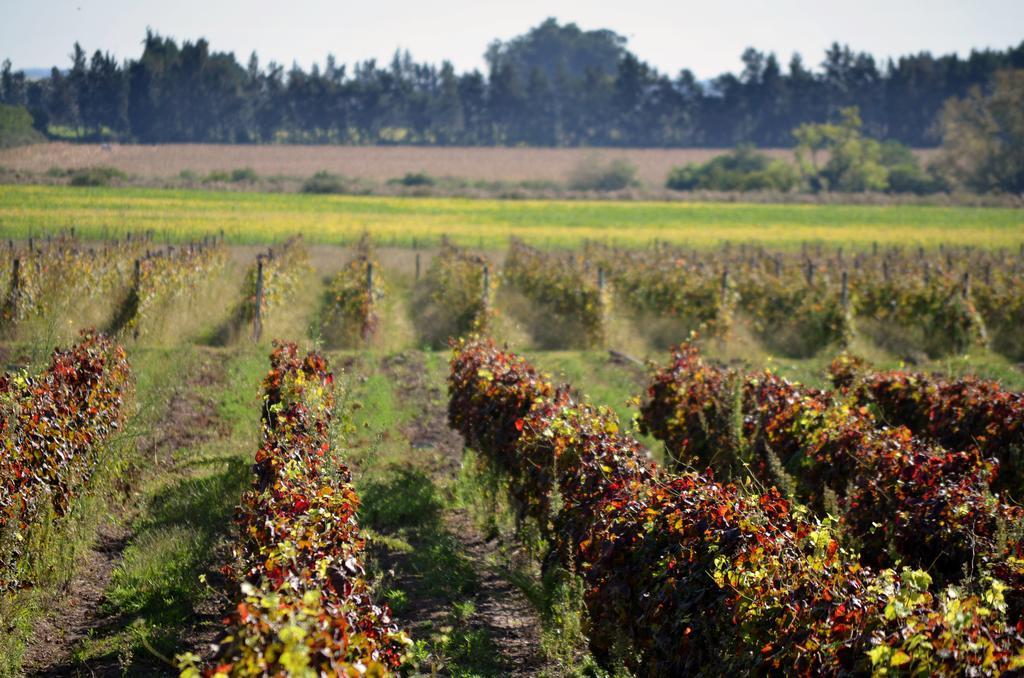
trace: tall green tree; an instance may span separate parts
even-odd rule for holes
[[[855,106],[840,110],[840,121],[836,123],[804,123],[793,132],[797,142],[795,153],[797,164],[812,190],[838,191],[847,192],[882,191],[888,189],[888,170],[882,162],[882,146],[877,140],[863,136],[861,116]],[[821,155],[828,156],[823,165],[819,164]]]
[[[1024,194],[1024,70],[1005,70],[996,73],[989,88],[973,87],[966,97],[950,99],[944,106],[940,119],[940,127],[943,141],[942,152],[943,164],[957,181],[973,190],[985,192],[992,191]]]

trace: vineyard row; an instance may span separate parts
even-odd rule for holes
[[[449,384],[451,425],[494,467],[503,472],[520,515],[536,522],[552,545],[554,560],[583,579],[591,650],[608,664],[620,661],[646,676],[705,671],[750,673],[776,670],[807,674],[909,670],[924,673],[997,672],[1024,666],[1024,641],[1019,606],[1007,602],[1008,585],[993,571],[977,572],[971,586],[937,583],[924,570],[871,567],[852,547],[843,545],[839,526],[784,498],[777,490],[717,481],[711,474],[652,466],[636,440],[620,432],[618,422],[610,412],[573,399],[566,388],[556,388],[522,358],[498,348],[490,340],[469,340],[456,345]]]

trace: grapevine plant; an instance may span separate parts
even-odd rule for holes
[[[486,332],[492,320],[494,312],[492,304],[498,287],[498,280],[490,261],[484,256],[471,254],[443,238],[439,250],[428,266],[423,283],[416,290],[415,304],[422,309],[416,318],[419,333],[435,345],[444,346],[450,336],[462,336],[475,332]]]
[[[222,245],[214,244],[161,251],[137,260],[137,275],[113,323],[113,327],[119,332],[132,335],[137,338],[152,330],[160,321],[165,310],[176,301],[192,297],[214,272],[223,268],[227,255],[226,250]]]
[[[1016,499],[1024,495],[1024,394],[1005,390],[998,383],[971,376],[951,380],[903,370],[875,372],[857,358],[843,354],[833,362],[829,370],[836,387],[852,394],[857,402],[875,407],[884,421],[909,428],[915,434],[934,441],[950,450],[975,450],[978,455],[999,459],[999,473],[995,480],[996,487],[1010,491]]]
[[[19,565],[26,557],[27,533],[36,522],[49,514],[60,517],[68,513],[76,498],[88,488],[89,481],[100,461],[104,443],[123,426],[133,388],[131,371],[123,349],[102,335],[85,331],[79,343],[67,350],[54,350],[48,368],[35,377],[20,372],[0,375],[0,592],[32,583],[21,580]]]
[[[380,322],[377,305],[386,293],[381,274],[381,268],[368,237],[364,236],[357,245],[355,255],[332,279],[326,293],[327,301],[323,325],[327,335],[339,338],[344,345],[354,345],[371,340],[379,328]]]
[[[124,298],[132,284],[133,260],[144,255],[146,241],[138,237],[90,247],[69,234],[62,234],[55,238],[19,248],[11,246],[0,251],[0,288],[4,291],[0,306],[0,326],[8,335],[22,322],[33,319],[51,319],[68,313],[83,299]],[[18,263],[15,277],[15,259]]]
[[[1024,666],[1024,643],[1017,618],[1004,597],[1007,585],[990,574],[983,574],[970,590],[960,587],[936,589],[928,573],[911,569],[876,569],[862,564],[858,553],[842,546],[834,520],[820,520],[773,489],[759,491],[716,480],[710,474],[653,467],[633,437],[623,434],[613,413],[573,399],[566,388],[557,388],[520,357],[498,348],[491,340],[470,339],[455,344],[449,381],[449,422],[488,463],[508,475],[511,494],[522,515],[537,522],[552,544],[552,559],[583,578],[591,650],[608,664],[622,663],[640,675],[791,673],[807,675],[859,673],[957,673],[994,674]]]
[[[607,272],[623,307],[679,323],[673,342],[695,331],[708,338],[725,338],[740,316],[758,337],[776,351],[789,355],[811,355],[828,346],[847,346],[858,331],[873,333],[880,342],[936,356],[966,351],[989,341],[988,324],[996,328],[999,346],[1013,354],[1021,346],[1013,331],[1019,326],[1022,299],[1019,267],[991,254],[946,251],[945,256],[922,252],[917,256],[895,250],[844,257],[841,249],[828,255],[805,248],[802,252],[770,252],[758,247],[722,248],[717,250],[695,251],[659,243],[645,251],[622,250],[590,243],[585,250],[588,263]]]
[[[261,256],[262,265],[261,316],[265,319],[273,314],[275,310],[285,305],[294,299],[298,291],[303,274],[309,270],[308,253],[300,235],[288,240],[278,247],[273,248],[266,256]],[[259,271],[259,262],[254,262],[246,271],[242,300],[233,313],[237,325],[251,323],[255,317],[256,312]]]
[[[237,565],[225,570],[239,584],[240,598],[229,618],[215,658],[204,666],[192,653],[179,656],[183,677],[277,675],[306,676],[339,675],[387,675],[399,669],[411,642],[392,620],[387,606],[375,604],[362,562],[365,543],[356,520],[359,502],[347,467],[333,459],[331,430],[335,383],[324,359],[314,352],[302,357],[294,344],[276,344],[270,357],[271,369],[263,383],[262,442],[256,454],[254,487],[245,493],[236,514],[241,536],[236,549]]]
[[[573,254],[565,255],[547,253],[529,246],[517,239],[512,239],[504,268],[504,278],[528,299],[567,323],[578,336],[574,343],[588,347],[603,345],[606,335],[608,304],[607,291],[599,286],[597,272],[588,270],[582,257]]]
[[[839,393],[806,388],[767,371],[745,375],[706,362],[693,344],[685,344],[674,350],[670,364],[654,372],[641,412],[640,430],[664,441],[674,468],[714,466],[719,472],[739,477],[751,474],[763,484],[776,486],[822,513],[842,516],[843,535],[858,545],[863,563],[889,566],[899,561],[926,568],[941,581],[958,581],[976,562],[1000,559],[1007,527],[1020,521],[1022,515],[989,487],[1000,463],[979,449],[948,449],[914,436],[908,427],[883,425],[867,408]],[[727,465],[715,456],[736,449],[744,453],[731,455]],[[728,445],[730,435],[739,439],[739,445]]]
[[[707,257],[691,257],[681,251],[660,248],[652,252],[626,252],[589,243],[586,249],[587,256],[592,263],[606,271],[621,307],[679,321],[684,325],[684,335],[694,331],[709,337],[725,337],[731,328],[733,310],[737,299],[735,287],[727,278],[723,289],[721,272],[707,269]]]

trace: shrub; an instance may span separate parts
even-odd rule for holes
[[[756,191],[773,190],[786,192],[792,190],[798,182],[798,173],[792,165],[784,161],[770,159],[767,155],[756,152],[753,147],[745,145],[702,164],[696,163],[674,168],[669,173],[666,187],[673,190]]]
[[[90,187],[106,186],[117,180],[123,180],[127,178],[126,174],[116,168],[105,166],[97,166],[76,170],[72,173],[70,182],[71,186]]]
[[[305,193],[318,194],[342,194],[348,192],[348,183],[345,177],[325,171],[319,171],[304,182],[301,190]]]
[[[571,190],[610,191],[621,190],[638,184],[636,176],[637,170],[634,164],[623,158],[612,159],[606,163],[598,159],[584,159],[574,168],[569,178],[569,186]]]
[[[254,182],[258,180],[259,176],[253,168],[249,167],[239,168],[232,171],[230,176],[230,180],[235,183],[248,182]]]
[[[227,172],[223,170],[212,170],[203,180],[204,183],[216,183],[221,182],[221,183],[230,181],[231,175]]]
[[[433,186],[438,182],[433,176],[425,172],[421,171],[416,173],[410,172],[405,174],[403,177],[389,181],[389,183],[403,185],[401,186],[412,187]]]
[[[33,128],[33,117],[25,107],[0,104],[0,148],[6,148],[37,143],[45,141],[45,137]]]
[[[666,187],[672,190],[683,191],[688,191],[698,189],[701,179],[701,170],[702,166],[698,163],[692,163],[686,165],[673,167],[670,171],[666,183]]]
[[[947,186],[942,178],[922,168],[916,162],[912,164],[902,163],[889,168],[889,193],[913,193],[919,195],[926,195],[946,190]]]

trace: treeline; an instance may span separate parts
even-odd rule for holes
[[[206,40],[178,42],[147,31],[142,57],[122,61],[99,49],[90,56],[76,42],[68,69],[53,68],[49,77],[31,81],[5,61],[0,79],[0,102],[29,109],[37,130],[83,138],[111,138],[149,143],[165,142],[300,143],[678,147],[695,146],[730,147],[743,143],[761,146],[791,146],[792,130],[803,123],[832,121],[844,107],[858,107],[867,136],[922,147],[939,143],[935,120],[946,99],[965,96],[973,86],[985,85],[998,70],[1024,67],[1024,43],[1004,51],[974,51],[966,58],[921,53],[883,62],[835,43],[827,50],[818,70],[807,66],[798,53],[784,67],[776,55],[749,48],[742,54],[743,70],[702,82],[688,69],[673,76],[662,73],[626,48],[626,39],[608,30],[587,31],[549,19],[520,37],[492,43],[486,52],[487,70],[457,73],[449,61],[438,65],[415,62],[408,53],[397,53],[389,65],[366,60],[349,69],[331,57],[308,71],[271,62],[264,67],[254,52],[244,66],[232,53],[214,52]]]

